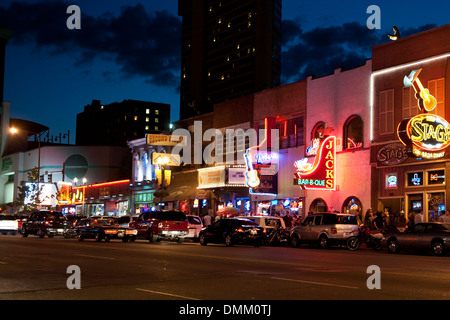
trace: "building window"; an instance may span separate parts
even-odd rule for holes
[[[147,115],[150,114],[150,109],[146,109],[146,113]]]
[[[350,149],[361,148],[363,147],[364,133],[364,127],[363,122],[360,116],[354,115],[347,120],[344,126],[344,149]]]
[[[155,110],[155,115],[159,115],[159,110]]]
[[[380,135],[393,134],[394,132],[394,89],[383,91],[379,93],[379,131]]]
[[[415,97],[415,93],[414,88],[411,87],[407,88],[403,88],[402,111],[403,109],[403,119],[406,119],[411,118],[417,115],[419,110],[418,107],[418,103]]]
[[[155,123],[159,123],[159,119],[157,118],[155,118]]]
[[[428,88],[430,92],[431,95],[436,98],[437,102],[437,105],[435,109],[435,110],[431,112],[444,118],[445,118],[445,80],[443,77],[442,79],[432,80],[428,82]]]
[[[326,126],[325,122],[321,122],[323,121],[319,122],[313,127],[311,134],[311,141],[313,141],[315,139],[323,139],[324,137],[324,131],[326,127]]]

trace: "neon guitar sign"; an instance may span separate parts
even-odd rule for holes
[[[419,69],[417,70],[413,70],[409,75],[404,77],[404,85],[408,88],[412,86],[416,92],[415,96],[418,101],[419,108],[421,111],[424,110],[427,112],[431,112],[435,109],[437,105],[437,101],[435,97],[430,94],[429,90],[425,88],[418,77],[423,69]]]
[[[277,176],[279,160],[278,147],[278,134],[272,137],[274,130],[277,134],[276,125],[276,118],[266,118],[265,121],[264,140],[257,146],[252,147],[246,150],[244,157],[247,169],[245,173],[246,185],[250,188],[250,193],[255,194],[272,194],[277,193]]]
[[[409,75],[405,76],[404,81],[405,88],[413,87],[416,93],[415,96],[418,101],[419,110],[425,112],[409,119],[403,120],[399,125],[397,130],[400,141],[411,151],[413,155],[419,158],[432,159],[437,159],[445,156],[445,151],[450,145],[450,125],[447,120],[435,114],[429,113],[435,109],[437,105],[437,101],[435,97],[431,95],[428,89],[424,88],[419,78],[422,69],[411,71]]]

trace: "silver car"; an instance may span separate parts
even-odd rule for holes
[[[422,250],[426,251],[431,250],[436,255],[444,255],[446,251],[450,249],[450,224],[446,223],[431,222],[427,223],[420,223],[409,229],[404,232],[393,233],[384,235],[382,242],[382,246],[388,248],[389,252],[393,253],[397,253],[401,250]]]
[[[303,243],[318,243],[320,247],[325,248],[332,244],[346,245],[349,238],[355,239],[359,233],[359,228],[356,217],[355,215],[334,213],[321,213],[317,214],[311,214],[307,216],[300,226],[293,228],[291,234],[291,242],[293,247],[298,247]]]

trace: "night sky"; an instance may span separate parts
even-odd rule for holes
[[[14,29],[14,34],[7,46],[5,85],[5,100],[11,102],[11,117],[34,121],[50,127],[50,136],[71,131],[71,143],[75,143],[76,115],[95,98],[106,104],[132,99],[167,103],[172,105],[172,122],[179,119],[179,94],[181,19],[177,14],[177,0],[152,1],[136,0],[75,0],[70,2],[60,1],[26,0],[19,1],[2,0],[0,6],[0,27]],[[391,33],[394,25],[399,27],[402,37],[449,23],[450,0],[409,1],[361,0],[319,1],[283,0],[283,25],[282,84],[290,83],[304,78],[310,75],[321,76],[331,73],[338,67],[350,68],[364,64],[365,60],[371,57],[371,46],[390,41],[386,34]],[[73,3],[81,8],[81,30],[68,30],[66,26],[66,8]],[[370,15],[365,12],[373,3],[381,8],[381,30],[369,30],[365,25]]]

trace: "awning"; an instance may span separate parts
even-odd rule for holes
[[[195,171],[191,171],[181,172],[172,173],[171,184],[167,189],[169,193],[168,197],[164,197],[164,202],[181,201],[187,201],[195,198],[195,194],[197,193],[198,179],[198,173],[196,169]]]

